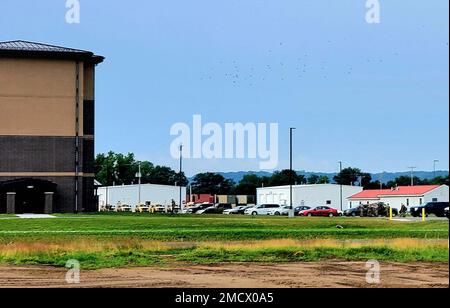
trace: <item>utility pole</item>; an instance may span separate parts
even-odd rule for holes
[[[340,180],[340,208],[342,212],[343,210],[343,189],[342,180]],[[343,168],[343,162],[341,161],[337,162],[339,163],[339,167],[340,173],[341,175]]]
[[[433,173],[435,179],[436,177],[436,164],[439,163],[439,160],[435,159],[433,162]]]
[[[292,179],[293,173],[293,131],[296,129],[294,128],[290,128],[290,178],[291,176],[290,183],[290,207],[289,216],[290,218],[294,218],[293,199],[293,177]]]
[[[414,186],[414,170],[418,168],[416,167],[409,167],[410,170],[411,168],[411,186]]]
[[[138,175],[137,173],[138,181],[138,204],[140,207],[141,203],[141,182],[142,182],[141,180],[142,176],[141,167],[141,162],[138,162]]]
[[[108,210],[109,201],[109,197],[108,193],[109,189],[108,178],[108,165],[107,162],[105,166],[106,168],[106,202],[105,209],[106,207],[108,211],[109,209]]]
[[[183,157],[182,153],[183,149],[183,145],[181,143],[180,148],[180,166],[179,183],[179,204],[181,212],[183,210],[182,197],[182,173],[183,161],[182,163]]]

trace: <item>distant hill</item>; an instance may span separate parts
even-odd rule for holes
[[[273,174],[271,172],[267,172],[261,171],[257,172],[249,171],[242,171],[238,172],[218,172],[227,179],[233,180],[237,183],[242,180],[243,177],[248,174],[255,174],[261,177],[264,176],[270,176]],[[410,176],[410,172],[387,172],[383,173],[376,173],[372,174],[373,181],[380,180],[384,183],[394,180],[401,176]],[[298,171],[298,173],[304,175],[308,177],[313,174],[321,176],[326,176],[332,181],[334,177],[337,173],[326,173],[316,172]],[[424,171],[417,171],[413,174],[421,179],[430,179],[434,178],[434,172]],[[442,176],[444,177],[449,175],[449,171],[437,171],[435,176]]]

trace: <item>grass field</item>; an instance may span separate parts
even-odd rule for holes
[[[177,262],[186,262],[200,264],[211,264],[223,262],[293,262],[326,260],[330,259],[337,260],[355,261],[374,259],[381,261],[411,262],[415,261],[438,262],[448,262],[448,237],[449,221],[408,222],[390,222],[384,219],[312,218],[299,218],[291,220],[280,217],[176,216],[168,216],[104,214],[92,215],[60,215],[55,219],[5,219],[0,214],[0,264],[40,264],[64,266],[69,259],[75,259],[81,262],[84,268],[124,267],[137,266],[163,266]]]

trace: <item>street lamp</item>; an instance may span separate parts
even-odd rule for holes
[[[343,191],[342,178],[340,181],[340,208],[342,212],[343,210]],[[342,161],[338,161],[339,165],[340,174],[342,174],[343,167],[343,163]]]
[[[141,203],[141,180],[142,176],[141,167],[141,163],[140,161],[135,163],[139,164],[138,165],[138,174],[137,172],[136,176],[138,179],[138,204],[140,207]]]
[[[292,177],[293,175],[293,131],[297,129],[295,128],[290,128],[290,178],[290,206],[289,217],[292,218],[295,216],[293,206],[293,181]]]
[[[181,143],[180,148],[180,165],[179,182],[180,182],[179,189],[179,204],[181,212],[183,210],[182,199],[182,176],[183,158],[183,152],[182,154],[183,149],[183,145]]]

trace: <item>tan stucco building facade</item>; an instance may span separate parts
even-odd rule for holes
[[[39,213],[96,211],[94,192],[95,78],[95,67],[105,59],[90,52],[43,44],[20,41],[0,43],[0,213]]]

